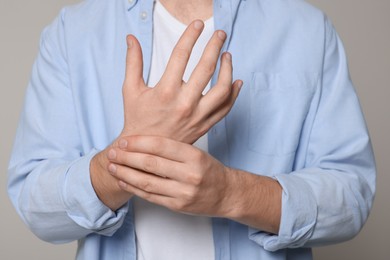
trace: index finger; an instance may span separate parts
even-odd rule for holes
[[[127,45],[126,66],[125,75],[125,83],[131,87],[136,87],[140,84],[145,85],[143,78],[143,56],[141,47],[139,42],[134,35],[129,35],[126,37]]]
[[[156,136],[125,136],[118,141],[118,145],[120,149],[130,152],[137,153],[142,153],[146,154],[155,155],[167,159],[178,162],[184,162],[188,161],[188,155],[191,151],[189,150],[194,149],[192,145],[187,144],[176,141],[168,138]]]
[[[164,73],[160,81],[161,85],[166,85],[181,86],[184,73],[189,59],[191,55],[192,50],[204,27],[204,23],[200,20],[196,20],[190,24],[181,36],[173,50]]]

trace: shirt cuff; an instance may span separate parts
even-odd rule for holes
[[[120,228],[127,213],[128,209],[128,203],[127,203],[115,212],[113,211],[100,201],[95,192],[90,179],[90,161],[98,152],[97,150],[93,150],[87,155],[74,162],[69,168],[64,178],[63,200],[67,211],[68,216],[80,226],[100,234],[110,236],[114,234],[116,230]]]
[[[249,238],[253,241],[264,247],[265,250],[274,251],[285,248],[295,248],[302,247],[308,240],[311,236],[313,232],[317,217],[317,205],[315,199],[309,195],[313,193],[310,186],[304,182],[301,178],[297,177],[292,174],[282,174],[274,177],[279,182],[283,189],[282,200],[282,210],[280,227],[278,235],[272,234],[259,230],[253,228],[249,228]]]

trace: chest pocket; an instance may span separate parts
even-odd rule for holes
[[[248,147],[252,151],[269,156],[277,156],[290,155],[295,152],[298,146],[305,119],[308,113],[313,96],[318,82],[318,75],[309,73],[270,73],[254,72],[252,76],[250,87],[250,115]]]

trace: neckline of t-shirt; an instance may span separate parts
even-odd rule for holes
[[[157,0],[155,4],[155,12],[163,16],[170,25],[170,27],[178,31],[178,32],[182,32],[189,26],[180,21],[171,14],[160,2],[160,1]],[[211,25],[212,25],[214,21],[213,20],[214,17],[213,16],[204,21],[205,28],[207,28]]]

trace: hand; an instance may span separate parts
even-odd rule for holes
[[[119,142],[119,147],[110,149],[108,157],[111,162],[109,166],[110,173],[116,178],[120,180],[119,185],[123,190],[149,201],[180,212],[212,216],[227,216],[234,205],[229,203],[232,191],[231,187],[229,169],[208,154],[191,145],[160,137],[143,136],[123,137]]]
[[[217,82],[206,95],[201,95],[215,71],[220,52],[227,35],[222,31],[216,31],[208,43],[198,64],[187,83],[183,81],[183,75],[194,45],[203,30],[203,22],[198,20],[189,25],[178,42],[174,49],[162,78],[154,88],[149,88],[145,83],[142,76],[143,70],[142,53],[140,45],[136,38],[131,35],[127,37],[128,50],[126,61],[126,74],[123,88],[124,110],[125,119],[124,126],[121,136],[140,135],[157,135],[188,143],[193,143],[229,112],[237,97],[242,83],[239,79],[232,84],[232,62],[230,53],[224,53],[221,57],[221,64]]]
[[[140,197],[148,201],[182,213],[229,218],[255,228],[273,233],[278,233],[281,215],[281,204],[282,188],[277,181],[269,177],[257,175],[227,167],[208,154],[188,144],[178,142],[167,138],[152,136],[134,136],[120,139],[118,147],[109,150],[108,157],[110,161],[109,168],[111,174],[118,179],[118,185],[125,191]]]
[[[193,143],[211,127],[228,113],[237,97],[242,83],[239,79],[232,84],[232,65],[231,56],[228,52],[221,56],[221,64],[217,84],[203,97],[202,92],[214,73],[220,52],[226,36],[225,32],[219,31],[215,32],[205,49],[201,59],[187,83],[182,81],[184,71],[193,47],[203,28],[203,23],[195,20],[185,31],[174,49],[164,74],[155,88],[147,87],[142,77],[143,68],[141,47],[134,36],[127,36],[128,51],[126,61],[126,75],[123,86],[124,112],[125,118],[124,127],[119,137],[143,134],[163,136],[189,143]],[[113,210],[118,209],[131,198],[132,194],[119,188],[117,180],[107,173],[108,164],[107,152],[110,148],[118,145],[116,140],[114,143],[93,157],[90,166],[91,181],[97,195],[102,202]]]

